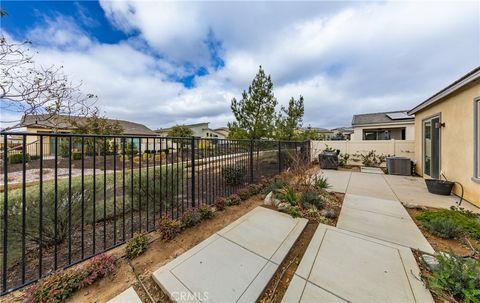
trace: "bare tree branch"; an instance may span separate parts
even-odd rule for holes
[[[47,121],[54,123],[61,119],[51,119],[59,115],[72,116],[88,116],[98,111],[95,105],[97,96],[90,94],[84,94],[80,89],[82,83],[73,83],[63,71],[63,66],[55,66],[45,67],[35,63],[28,47],[31,43],[27,41],[20,43],[10,43],[5,36],[0,35],[0,102],[2,110],[18,113],[23,116],[30,115],[35,117],[37,121]],[[5,131],[16,127],[11,126],[1,130]],[[0,121],[5,124],[8,121]]]

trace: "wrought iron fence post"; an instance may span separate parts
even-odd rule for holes
[[[254,141],[253,138],[250,142],[249,160],[250,166],[250,182],[253,183],[254,181],[253,161],[253,155],[254,145]]]
[[[192,206],[193,207],[195,207],[195,187],[196,189],[195,182],[195,137],[192,136],[191,141],[191,175],[192,173],[191,180],[192,186],[191,190]]]

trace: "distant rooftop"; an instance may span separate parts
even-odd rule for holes
[[[22,118],[22,120],[17,126],[20,128],[24,127],[41,128],[73,129],[75,128],[70,121],[74,121],[77,123],[81,123],[87,119],[86,117],[72,116],[60,115],[52,117],[45,115],[27,115]],[[112,122],[118,122],[122,126],[124,135],[155,135],[157,134],[143,124],[142,124],[124,120],[110,119],[105,119]]]
[[[318,132],[330,132],[332,131],[326,128],[319,127],[315,127],[307,126],[309,127],[304,127],[300,128],[301,130],[306,131],[306,130],[310,130]]]
[[[170,130],[174,127],[177,126],[182,126],[193,127],[203,125],[207,125],[207,129],[210,122],[199,122],[201,123],[187,124],[178,124],[170,127],[164,128],[160,128],[154,131],[157,132],[166,132]]]
[[[401,111],[384,112],[376,113],[371,113],[354,115],[352,121],[352,126],[358,125],[377,124],[386,124],[406,122],[414,122],[414,115],[407,115],[407,110],[403,110]]]

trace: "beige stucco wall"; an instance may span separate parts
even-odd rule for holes
[[[311,152],[312,160],[317,159],[319,154],[325,149],[327,145],[332,148],[340,150],[340,154],[365,154],[374,149],[378,155],[386,155],[407,157],[413,160],[415,157],[415,142],[412,140],[381,140],[359,141],[350,141],[346,140],[344,141],[311,141]],[[348,161],[350,162],[347,164],[361,164],[358,162]]]
[[[376,130],[381,129],[392,129],[391,138],[399,140],[401,139],[401,128],[405,128],[406,132],[405,136],[405,140],[415,140],[415,123],[406,123],[404,124],[397,124],[379,125],[359,126],[355,126],[353,134],[351,136],[351,141],[363,141],[363,131],[365,130],[372,129]]]
[[[440,137],[441,145],[440,167],[441,171],[450,180],[460,182],[464,187],[465,192],[464,198],[480,207],[480,184],[472,180],[474,173],[474,125],[473,102],[474,98],[480,96],[480,81],[479,81],[443,100],[415,114],[415,134],[416,142],[415,146],[417,165],[417,173],[423,176],[423,160],[422,147],[423,143],[422,124],[422,120],[433,115],[441,113],[441,121],[446,126],[441,128]],[[454,189],[455,194],[460,194],[460,188],[457,184]]]

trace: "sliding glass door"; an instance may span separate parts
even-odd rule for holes
[[[423,120],[423,160],[424,174],[432,178],[440,179],[440,131],[441,125],[439,116],[435,116],[430,118]]]

